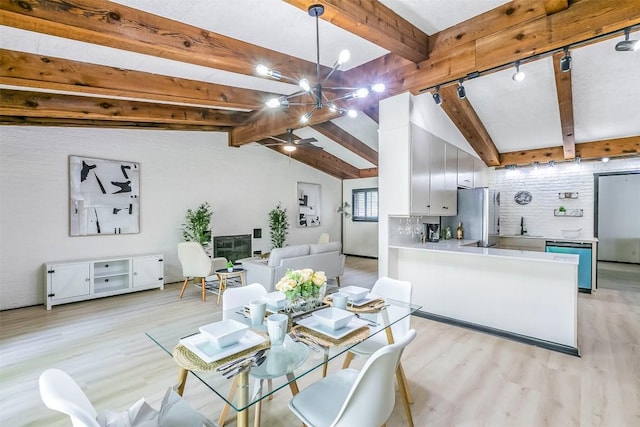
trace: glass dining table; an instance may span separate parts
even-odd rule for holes
[[[355,306],[350,304],[349,310],[356,314],[346,327],[338,330],[331,330],[318,323],[311,312],[293,317],[290,331],[286,336],[283,344],[271,345],[268,336],[266,322],[259,326],[252,326],[247,307],[238,307],[214,313],[207,319],[211,324],[226,319],[233,319],[251,327],[237,344],[220,349],[203,342],[204,336],[199,331],[203,318],[179,320],[144,332],[153,342],[176,362],[179,371],[177,390],[182,396],[189,372],[225,403],[219,422],[222,426],[230,408],[237,412],[237,426],[244,427],[249,425],[249,409],[257,405],[256,416],[260,416],[261,401],[284,387],[289,387],[293,395],[298,392],[297,380],[317,370],[322,369],[322,376],[326,375],[327,365],[334,359],[348,351],[354,346],[379,334],[386,334],[388,342],[393,342],[392,326],[422,307],[390,299],[380,299],[368,305]],[[397,374],[404,406],[411,426],[412,422],[408,405],[411,399],[400,364]],[[269,390],[264,390],[262,386],[265,380],[269,380]],[[256,385],[250,393],[250,380]]]

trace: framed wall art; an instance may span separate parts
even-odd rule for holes
[[[321,188],[320,184],[297,182],[297,189],[299,212],[299,216],[297,222],[297,227],[315,227],[320,226],[320,194]]]
[[[99,159],[71,155],[69,159],[70,205],[70,236],[129,234],[139,233],[140,228],[139,221],[140,193],[139,188],[140,167],[138,163],[123,161]]]

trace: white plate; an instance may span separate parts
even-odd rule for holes
[[[298,325],[306,326],[305,327],[335,339],[340,339],[359,328],[363,326],[368,326],[367,322],[356,317],[355,317],[343,328],[337,330],[333,330],[321,324],[312,316],[296,321]]]
[[[362,299],[358,301],[351,301],[349,298],[349,304],[351,304],[356,307],[360,307],[372,302],[373,301],[380,299],[381,297],[377,295],[369,293]]]
[[[265,337],[249,330],[242,336],[238,342],[222,349],[218,347],[203,334],[200,333],[181,339],[179,343],[190,350],[206,363],[211,363],[255,346],[267,341]]]

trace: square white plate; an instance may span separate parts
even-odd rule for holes
[[[362,299],[358,301],[353,301],[349,300],[349,304],[353,303],[353,306],[358,307],[364,306],[365,305],[373,301],[380,299],[381,297],[377,295],[369,293]]]
[[[297,321],[297,325],[301,325],[335,339],[340,339],[359,328],[363,326],[368,326],[367,322],[356,317],[352,318],[350,322],[343,328],[337,330],[333,330],[319,323],[312,315],[308,317]]]
[[[260,344],[266,341],[265,337],[249,330],[240,338],[238,342],[227,347],[221,348],[217,347],[214,342],[208,339],[206,335],[200,333],[181,339],[180,343],[190,350],[206,363],[211,363],[240,352]]]

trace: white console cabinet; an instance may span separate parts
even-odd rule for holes
[[[164,289],[163,273],[164,269],[163,256],[159,254],[141,255],[117,257],[113,257],[45,263],[45,278],[46,284],[45,303],[48,310],[54,305],[115,295],[142,290],[157,288]]]

